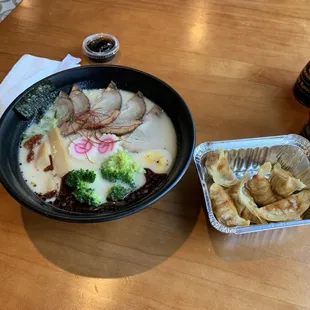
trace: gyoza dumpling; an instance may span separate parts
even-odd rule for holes
[[[245,184],[249,181],[250,177],[251,176],[247,173],[246,173],[241,181],[239,185],[238,192],[238,199],[240,203],[244,208],[241,214],[241,216],[245,219],[250,221],[254,223],[265,224],[267,223],[260,215],[258,212],[259,209],[256,204],[253,198],[250,194],[249,190],[245,187]]]
[[[212,204],[212,208],[215,215],[218,221],[222,224],[228,227],[237,226],[247,226],[251,223],[245,220],[239,216],[237,211],[232,201],[229,196],[225,191],[220,185],[213,183],[210,188],[210,195]]]
[[[270,204],[276,201],[277,200],[275,195],[272,191],[271,186],[269,180],[264,176],[269,173],[270,173],[272,166],[270,162],[267,162],[261,166],[258,171],[258,174],[254,175],[252,179],[249,181],[247,185],[254,200],[259,206],[262,206]]]
[[[259,209],[259,214],[264,218],[269,221],[275,222],[284,221],[294,220],[299,219],[302,214],[309,208],[310,204],[310,190],[304,190],[296,194],[291,196],[285,199],[280,200],[272,204],[266,206]]]
[[[244,210],[245,206],[240,202],[238,192],[240,187],[240,183],[242,182],[238,182],[238,183],[234,185],[227,190],[227,192],[231,198],[236,208],[239,215],[241,215],[243,210]]]
[[[220,185],[225,187],[229,187],[237,183],[238,183],[238,179],[237,179],[229,165],[228,159],[227,158],[228,154],[223,151],[225,150],[221,149],[216,150],[218,151],[213,151],[208,153],[206,158],[205,165],[209,174],[213,177],[214,182]]]
[[[307,186],[298,179],[294,178],[290,172],[282,169],[280,164],[278,162],[276,165],[275,163],[273,170],[271,174],[270,181],[271,187],[275,194],[276,194],[284,198],[288,197],[289,196],[293,193],[301,190],[303,189]]]
[[[256,224],[262,224],[262,221],[255,215],[248,210],[250,209],[245,208],[242,213],[242,217],[245,219],[250,221],[251,223]],[[263,224],[267,224],[267,222],[263,219]],[[262,220],[262,217],[260,217],[261,218]]]

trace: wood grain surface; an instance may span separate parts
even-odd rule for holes
[[[115,222],[86,225],[62,223],[39,216],[23,208],[0,187],[0,309],[192,309],[299,309],[310,308],[310,226],[239,236],[229,236],[216,232],[207,222],[202,208],[204,203],[196,172],[192,165],[178,186],[157,204],[137,214]],[[89,62],[81,53],[81,43],[87,35],[98,32],[112,32],[120,41],[120,52],[113,62],[137,68],[158,76],[176,89],[187,102],[194,116],[197,128],[197,144],[209,140],[264,136],[299,132],[308,116],[308,110],[296,102],[292,95],[292,87],[300,70],[310,60],[310,0],[172,0],[168,1],[152,0],[24,0],[0,25],[0,81],[5,76],[16,61],[25,53],[61,60],[67,53],[83,58],[83,65]]]

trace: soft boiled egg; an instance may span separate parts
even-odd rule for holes
[[[170,169],[172,164],[172,155],[165,149],[154,149],[152,150],[145,151],[134,154],[133,155],[134,159],[144,168],[147,168],[151,170],[155,173],[165,173],[169,172]]]

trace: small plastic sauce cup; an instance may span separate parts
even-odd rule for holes
[[[103,33],[94,34],[89,36],[83,41],[82,48],[85,55],[90,59],[95,62],[108,62],[112,60],[115,56],[119,49],[119,42],[116,37],[110,34]]]

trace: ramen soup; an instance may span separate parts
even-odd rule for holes
[[[19,158],[21,171],[24,179],[33,192],[44,200],[57,207],[71,211],[82,212],[100,212],[119,209],[127,205],[145,197],[158,188],[165,180],[175,160],[177,148],[176,134],[171,120],[161,108],[143,96],[140,91],[136,94],[118,89],[112,81],[106,89],[81,90],[77,85],[73,86],[69,95],[61,91],[53,104],[46,112],[38,123],[32,123],[25,132],[20,147]]]

